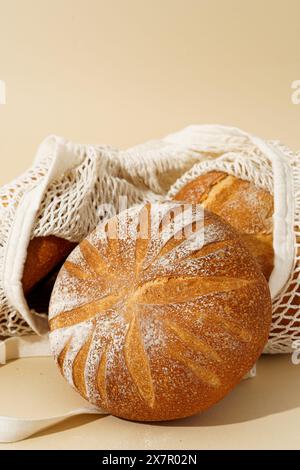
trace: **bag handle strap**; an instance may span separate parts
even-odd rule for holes
[[[105,411],[87,404],[86,407],[77,408],[66,413],[52,417],[38,418],[39,419],[16,417],[0,416],[0,442],[7,443],[19,441],[27,438],[38,432],[76,415],[93,414],[97,414],[102,415],[107,413]],[[24,357],[44,357],[51,356],[48,338],[48,334],[41,337],[35,335],[30,335],[22,337],[15,337],[9,338],[0,342],[0,364],[5,365],[8,361]]]
[[[76,415],[96,414],[107,414],[103,411],[93,407],[84,407],[75,409],[67,413],[52,417],[34,419],[28,418],[11,417],[5,416],[0,416],[0,443],[11,443],[23,440],[47,428]]]

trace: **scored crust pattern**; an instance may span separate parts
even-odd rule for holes
[[[189,207],[174,202],[162,204],[150,204],[123,212],[98,228],[76,248],[64,265],[59,275],[51,298],[49,319],[51,348],[63,375],[90,402],[116,415],[131,419],[151,420],[176,418],[189,415],[206,408],[224,396],[252,366],[260,353],[267,339],[271,316],[271,307],[267,285],[256,264],[231,228],[214,215],[197,206]]]
[[[231,224],[241,235],[248,248],[259,264],[268,281],[274,267],[273,262],[274,255],[273,244],[273,223],[272,218],[274,210],[272,194],[267,191],[255,186],[255,184],[220,171],[212,171],[203,174],[188,183],[184,186],[175,194],[174,199],[178,201],[201,204],[207,209],[222,217],[225,221]]]

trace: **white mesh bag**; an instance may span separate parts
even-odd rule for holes
[[[168,197],[172,197],[186,184],[202,174],[215,170],[223,171],[229,174],[249,181],[273,194],[274,202],[273,228],[274,266],[269,282],[273,304],[273,320],[268,343],[265,349],[266,353],[287,353],[293,351],[293,342],[300,339],[300,153],[296,154],[291,151],[276,141],[267,142],[235,128],[219,126],[191,126],[176,134],[171,135],[166,139],[170,142],[184,142],[189,149],[206,154],[206,158],[194,166],[175,182],[168,193]]]
[[[39,236],[55,235],[78,243],[101,221],[117,213],[121,209],[119,196],[127,196],[128,207],[141,202],[165,199],[170,188],[174,184],[171,192],[199,171],[205,171],[205,165],[216,164],[225,157],[234,174],[241,174],[251,179],[258,175],[260,167],[264,169],[257,182],[272,191],[273,185],[272,169],[256,147],[250,136],[237,130],[218,126],[197,126],[146,144],[122,152],[107,146],[78,145],[56,136],[50,136],[40,146],[32,168],[18,179],[0,190],[0,337],[11,337],[0,343],[0,365],[10,358],[49,354],[47,334],[48,328],[46,314],[36,312],[28,307],[22,288],[21,279],[28,246],[30,239]],[[0,442],[11,442],[23,439],[71,416],[84,413],[103,414],[103,410],[87,406],[63,415],[38,419],[25,419],[0,416]],[[296,263],[293,253],[289,253],[289,275],[291,278]],[[233,155],[243,156],[235,166]],[[255,366],[247,375],[252,378],[255,374]],[[296,164],[296,157],[290,154],[290,160]],[[293,241],[296,234],[291,230],[290,236]],[[299,207],[300,199],[298,190],[297,203]],[[273,292],[277,289],[275,282]],[[297,182],[299,188],[299,176]]]
[[[29,308],[23,293],[21,280],[29,241],[35,237],[54,235],[75,242],[80,242],[101,221],[113,215],[120,210],[125,200],[119,197],[126,196],[128,207],[146,200],[159,200],[167,191],[172,183],[202,157],[197,153],[185,148],[179,143],[156,141],[124,151],[119,151],[108,146],[78,145],[56,136],[50,136],[40,145],[33,166],[24,175],[0,189],[0,337],[22,336],[34,332],[42,335],[48,331],[47,316]]]
[[[49,136],[39,147],[35,161],[31,169],[12,183],[2,188],[0,192],[0,336],[21,336],[34,332],[40,334],[47,333],[47,316],[29,309],[23,294],[21,279],[28,243],[32,237],[54,235],[79,243],[101,220],[119,211],[120,196],[128,196],[128,206],[147,200],[158,200],[164,197],[173,183],[169,196],[175,193],[188,181],[207,171],[218,169],[251,181],[274,194],[274,233],[275,267],[270,280],[270,287],[273,299],[273,324],[266,352],[291,352],[293,339],[299,339],[300,321],[299,305],[300,263],[299,233],[300,205],[300,157],[276,142],[266,142],[234,128],[219,126],[191,126],[175,134],[122,152],[107,146],[78,145],[55,136]]]

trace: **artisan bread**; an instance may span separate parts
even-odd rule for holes
[[[260,266],[267,280],[270,278],[274,265],[273,234],[273,225],[272,218],[274,209],[273,204],[273,196],[267,191],[257,187],[252,183],[220,171],[212,171],[201,175],[189,182],[180,189],[174,197],[175,200],[184,201],[191,203],[200,203],[207,209],[212,211],[220,216],[238,230],[245,242],[249,250],[256,259]]]
[[[22,280],[22,284],[25,296],[42,280],[46,277],[64,260],[65,260],[70,253],[75,248],[76,244],[62,238],[54,236],[46,236],[44,237],[36,237],[31,240],[28,247],[26,260],[25,262]]]
[[[49,311],[50,345],[60,371],[70,384],[88,401],[114,415],[132,420],[148,421],[181,418],[203,411],[224,397],[248,372],[259,356],[267,340],[271,319],[271,301],[267,283],[259,268],[234,229],[215,214],[203,210],[201,206],[182,205],[173,202],[132,208],[102,224],[72,252],[59,273],[52,293]]]

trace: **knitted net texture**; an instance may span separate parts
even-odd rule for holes
[[[282,290],[273,300],[273,319],[268,342],[264,352],[269,353],[288,353],[293,351],[293,342],[300,339],[300,153],[294,153],[277,141],[272,141],[268,144],[279,150],[292,169],[292,179],[294,206],[294,265],[288,281]],[[211,157],[195,165],[174,183],[167,196],[171,198],[185,185],[202,174],[216,169],[252,182],[257,186],[269,191],[272,195],[274,193],[273,176],[272,166],[269,159],[254,145],[247,143],[243,148],[232,151],[215,154],[213,160]]]
[[[50,183],[45,192],[34,222],[30,238],[53,235],[78,243],[84,238],[101,222],[116,214],[121,210],[146,201],[160,200],[175,180],[202,157],[199,153],[183,149],[181,145],[154,141],[125,151],[119,151],[107,146],[79,145],[63,140],[63,146],[65,150],[59,158],[66,159],[75,156],[79,162],[74,165],[70,162],[69,168]],[[53,161],[58,156],[46,145],[40,149],[34,165],[24,174],[11,183],[0,188],[0,337],[25,335],[33,332],[31,328],[9,301],[4,288],[4,264],[12,226],[14,222],[16,211],[23,197],[42,184],[45,177],[50,172]],[[41,314],[32,310],[31,314],[47,318],[45,314]]]

